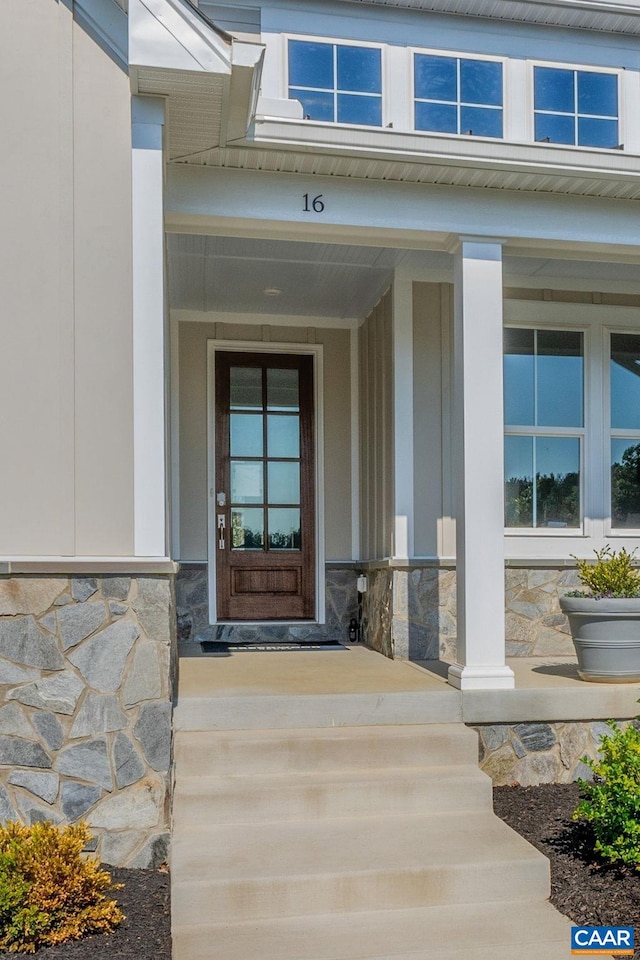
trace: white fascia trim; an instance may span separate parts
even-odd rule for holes
[[[74,18],[80,24],[91,34],[97,38],[98,42],[110,52],[122,66],[126,68],[127,62],[128,34],[127,17],[123,10],[115,0],[75,0],[74,7]]]
[[[589,177],[593,179],[619,180],[638,179],[640,175],[640,163],[637,155],[622,151],[565,145],[515,142],[498,139],[373,128],[361,128],[356,138],[352,127],[337,124],[292,120],[283,117],[277,119],[261,120],[256,123],[256,136],[246,142],[245,147],[262,149],[273,148],[309,153],[423,164],[435,162],[445,165],[463,166],[517,173]]]
[[[187,322],[220,323],[235,325],[250,325],[292,327],[305,327],[343,329],[355,329],[361,325],[363,320],[355,317],[341,318],[322,316],[262,314],[248,313],[233,313],[213,311],[181,310],[173,309],[170,313],[172,322]]]

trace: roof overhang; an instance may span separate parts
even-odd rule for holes
[[[168,100],[168,123],[170,135],[170,159],[185,157],[245,136],[255,114],[264,50],[263,44],[238,40],[220,30],[187,0],[128,0],[130,78],[132,93],[164,97]]]
[[[471,17],[596,30],[604,32],[640,35],[640,0],[627,0],[623,2],[612,2],[608,0],[341,0],[341,2],[388,6],[413,10],[462,15]]]

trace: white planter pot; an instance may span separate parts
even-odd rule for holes
[[[578,660],[578,672],[583,680],[599,682],[640,682],[640,598],[628,599],[606,598],[598,599],[570,597],[560,597],[561,610],[567,615]]]

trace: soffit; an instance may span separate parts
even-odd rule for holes
[[[601,0],[537,0],[342,0],[342,2],[358,3],[362,5],[377,5],[482,18],[595,30],[604,32],[640,35],[640,3],[636,0],[629,0],[623,3],[612,3]]]
[[[206,166],[227,167],[257,171],[297,173],[307,176],[329,176],[399,182],[439,184],[443,185],[552,193],[620,199],[640,199],[640,171],[628,175],[626,179],[599,176],[597,170],[589,173],[562,173],[543,170],[532,172],[499,168],[490,169],[477,163],[473,165],[461,158],[444,163],[428,158],[409,161],[361,156],[343,156],[254,146],[253,148],[232,147],[210,150],[192,161]]]

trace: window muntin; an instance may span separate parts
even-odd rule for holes
[[[507,328],[504,337],[505,484],[505,526],[513,528],[577,528],[581,522],[580,496],[582,448],[584,432],[584,340],[582,332],[544,329]]]
[[[503,137],[503,75],[502,62],[416,53],[414,57],[414,124],[416,130],[499,138]]]
[[[288,40],[289,77],[289,98],[301,101],[306,119],[359,125],[382,126],[382,71],[381,52],[379,48],[297,40]]]
[[[640,335],[625,333],[610,333],[610,403],[611,437],[611,522],[613,529],[640,529]]]
[[[619,142],[618,75],[610,73],[540,66],[534,66],[534,139],[538,141],[604,148],[616,148]]]

